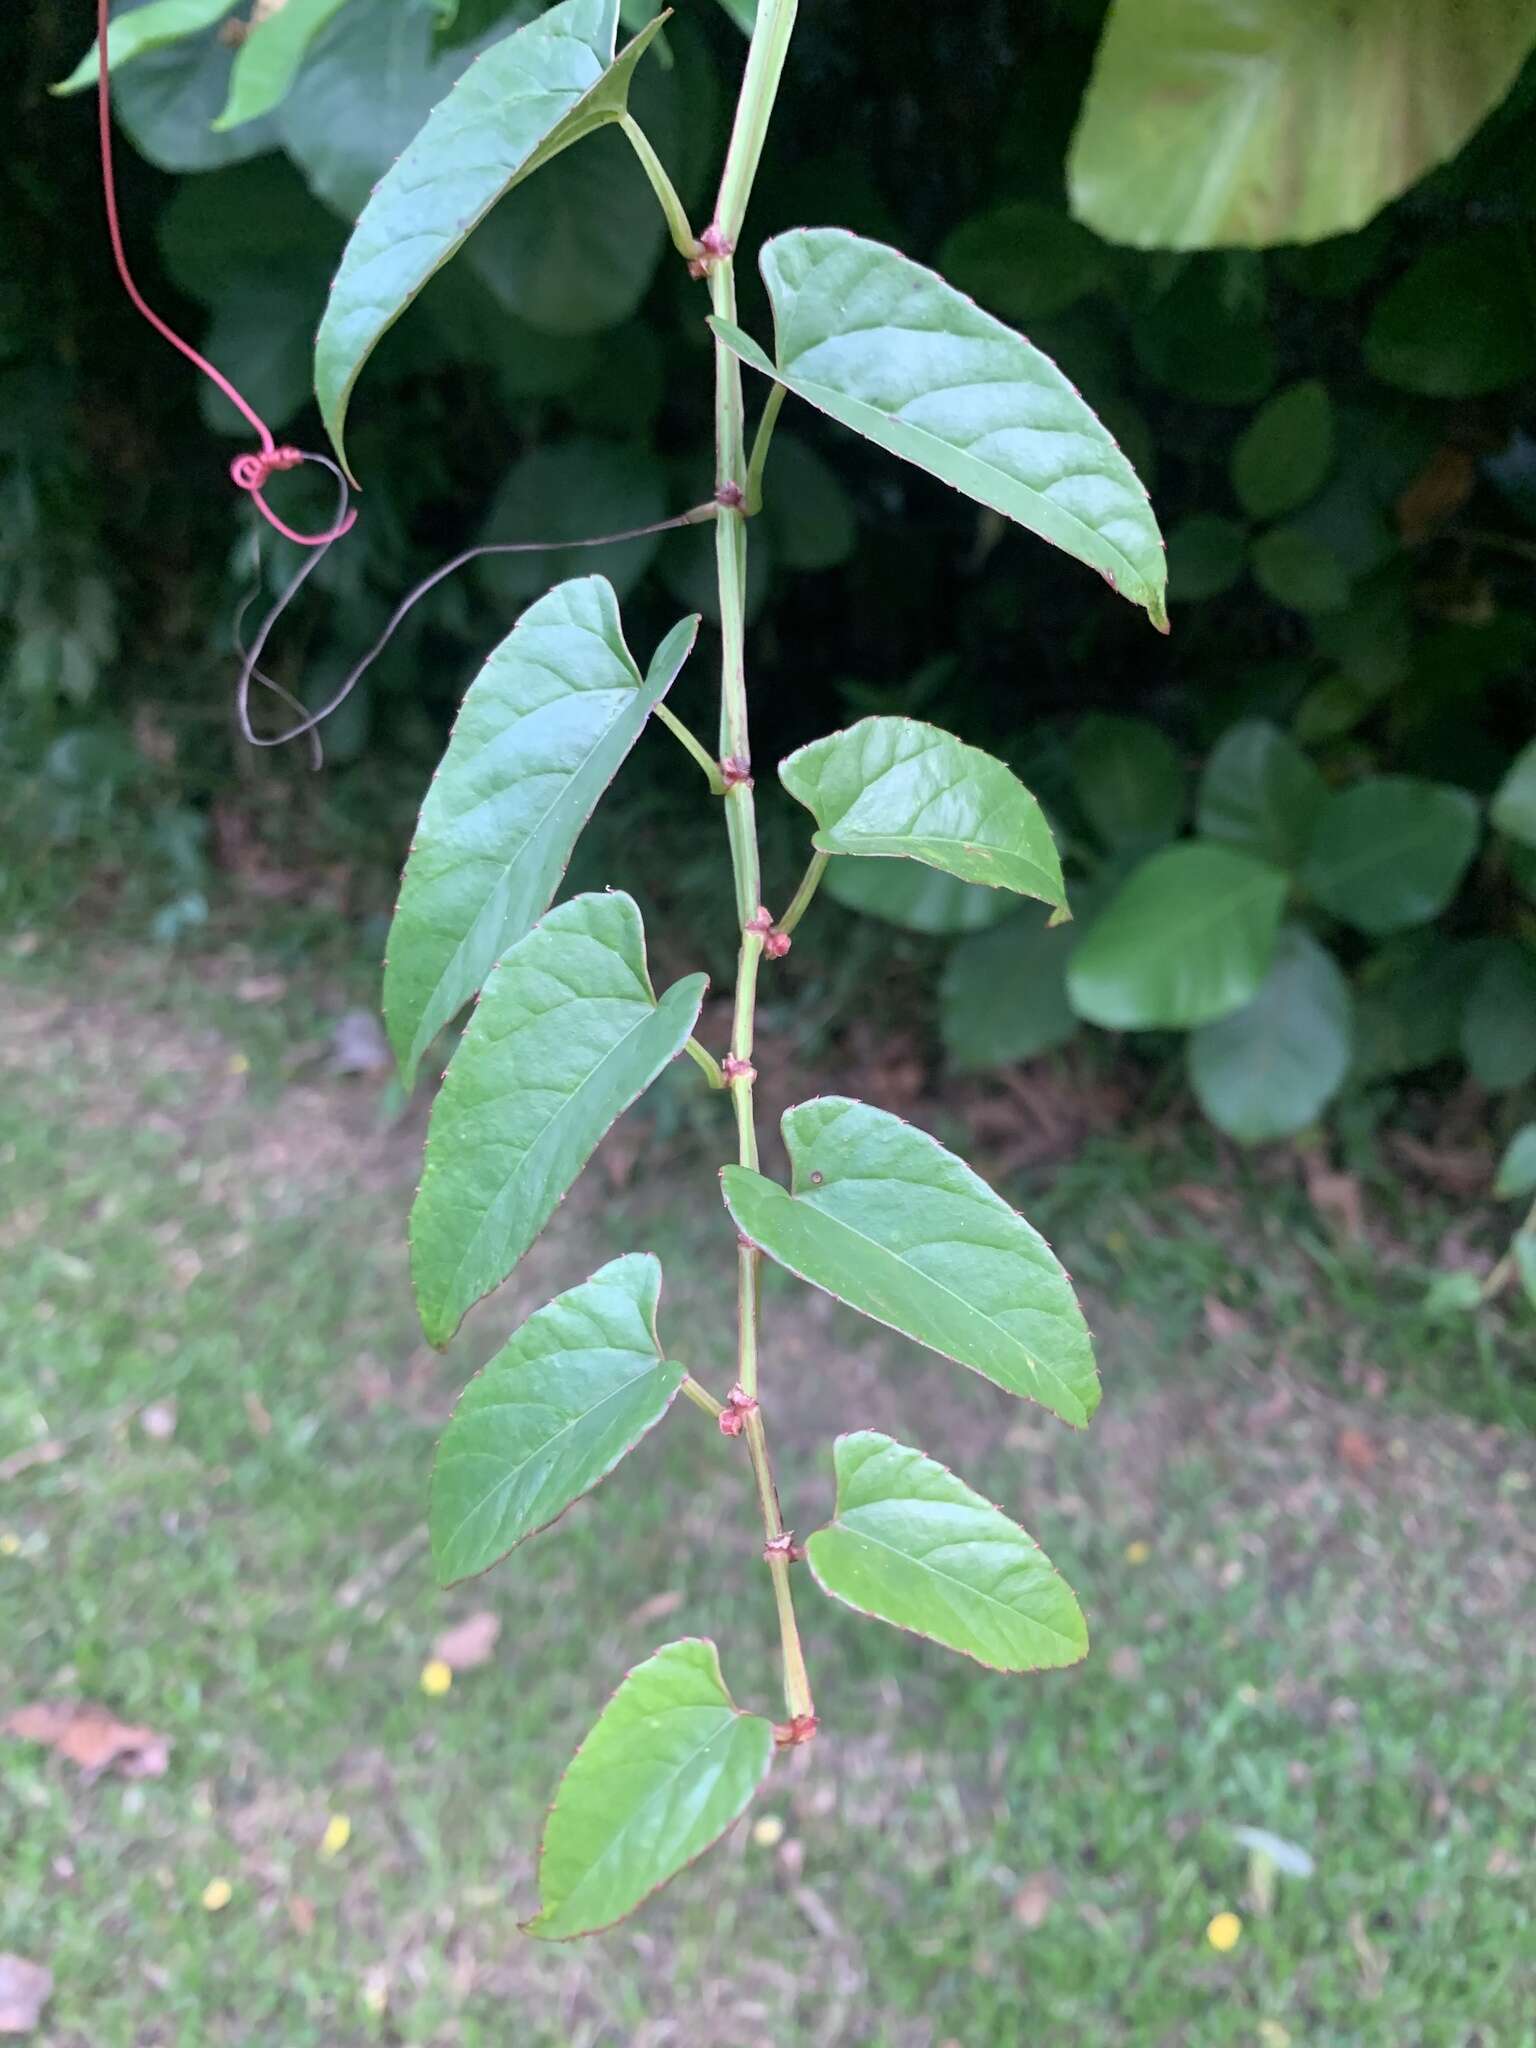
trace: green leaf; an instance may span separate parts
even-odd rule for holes
[[[1239,501],[1251,518],[1268,519],[1297,509],[1316,494],[1331,467],[1334,451],[1334,424],[1332,404],[1326,387],[1315,378],[1290,385],[1267,401],[1234,444],[1231,457],[1232,482]]]
[[[1304,856],[1328,793],[1320,771],[1287,734],[1267,720],[1254,718],[1228,728],[1209,755],[1201,778],[1197,806],[1197,828],[1204,838],[1230,843],[1284,868],[1294,868]]]
[[[1076,922],[1057,929],[1033,916],[1015,916],[989,930],[963,938],[950,952],[940,981],[939,1033],[950,1061],[962,1072],[1032,1059],[1068,1043],[1081,1028],[1067,997],[1066,969],[1082,932],[1082,901],[1076,901]]]
[[[1309,614],[1342,612],[1350,602],[1350,577],[1333,548],[1298,523],[1285,522],[1256,537],[1250,547],[1250,562],[1256,580],[1268,595],[1287,609]]]
[[[1144,371],[1167,389],[1204,405],[1252,406],[1262,399],[1274,383],[1277,367],[1274,344],[1260,319],[1262,308],[1245,295],[1232,294],[1226,273],[1232,259],[1210,258],[1184,266],[1173,284],[1142,311],[1131,332],[1135,354]]]
[[[841,482],[817,452],[780,426],[772,439],[767,469],[763,522],[771,535],[775,558],[794,570],[821,571],[841,565],[853,553],[857,538],[854,508]]]
[[[856,1610],[931,1640],[998,1671],[1019,1672],[1067,1666],[1086,1656],[1089,1638],[1078,1601],[1037,1544],[1017,1524],[933,1459],[872,1430],[839,1436],[833,1448],[837,1486],[835,1519],[808,1539],[807,1560],[821,1590]]]
[[[267,114],[283,102],[292,86],[312,42],[346,0],[287,0],[274,12],[252,22],[234,57],[228,101],[213,128],[222,132]]]
[[[418,1062],[436,1035],[476,993],[503,950],[527,932],[556,893],[581,830],[681,667],[694,641],[698,620],[683,621],[661,644],[644,680],[624,641],[616,597],[604,578],[592,577],[561,584],[530,608],[491,656],[467,692],[445,754],[423,804],[386,950],[383,1009],[405,1087],[413,1085]]]
[[[1177,601],[1198,602],[1223,593],[1236,583],[1244,570],[1247,550],[1247,530],[1236,521],[1214,514],[1195,514],[1170,531],[1168,542],[1169,593]]]
[[[1078,724],[1071,745],[1071,769],[1074,787],[1088,821],[1106,847],[1146,850],[1175,836],[1185,812],[1185,774],[1177,752],[1165,735],[1145,720],[1091,713]]]
[[[1502,389],[1536,372],[1536,324],[1532,320],[1518,229],[1486,228],[1422,253],[1378,299],[1365,338],[1365,359],[1372,373],[1384,382],[1421,395],[1444,398],[1471,397]]]
[[[560,4],[496,44],[476,61],[439,105],[364,208],[339,269],[316,343],[316,391],[336,452],[345,464],[344,427],[351,390],[374,347],[434,273],[452,256],[498,198],[549,158],[623,112],[633,68],[660,22],[652,24],[614,61],[618,0],[562,0]]]
[[[1047,357],[929,271],[887,247],[836,229],[793,230],[766,243],[759,261],[775,314],[777,368],[750,338],[725,322],[710,323],[740,359],[854,431],[1016,522],[1089,565],[1166,629],[1162,542],[1144,490],[1118,447],[1060,370]]]
[[[685,1639],[666,1645],[627,1675],[565,1771],[545,1828],[539,1863],[540,1911],[524,1930],[543,1939],[566,1939],[613,1925],[713,1844],[746,1808],[769,1770],[773,1749],[772,1722],[737,1709],[724,1685],[716,1646],[707,1640]]]
[[[1501,782],[1492,800],[1490,818],[1495,828],[1526,847],[1536,848],[1536,740],[1532,740],[1518,755]]]
[[[1344,1082],[1352,1051],[1352,999],[1349,986],[1328,952],[1300,928],[1282,931],[1273,963],[1255,998],[1241,1009],[1192,1033],[1187,1048],[1190,1082],[1204,1112],[1217,1127],[1243,1144],[1258,1144],[1290,1136],[1313,1123]]]
[[[1038,802],[1003,763],[934,726],[907,718],[874,716],[795,751],[779,765],[781,783],[817,820],[813,846],[830,854],[913,859],[969,883],[1009,890],[1045,902],[1065,917],[1066,897],[1057,850]]]
[[[1106,252],[1101,241],[1056,207],[1028,200],[1002,205],[963,223],[948,236],[940,253],[940,270],[955,286],[1004,319],[1021,323],[1054,318],[1106,281]]]
[[[148,0],[148,4],[116,9],[108,27],[107,48],[109,74],[137,57],[177,42],[211,26],[231,12],[237,0]],[[69,96],[96,85],[99,68],[99,45],[95,42],[69,75],[50,89],[56,96]]]
[[[826,894],[843,907],[926,936],[952,936],[986,929],[1012,913],[1014,906],[1006,894],[995,889],[963,883],[949,875],[906,860],[834,861],[822,885]]]
[[[757,0],[718,0],[721,7],[743,34],[750,36],[755,26],[756,18]]]
[[[486,1569],[592,1489],[665,1415],[686,1375],[682,1366],[664,1361],[656,1329],[661,1282],[660,1262],[648,1254],[630,1254],[614,1260],[534,1313],[467,1387],[439,1444],[433,1475],[430,1518],[432,1548],[439,1581],[445,1585]]]
[[[179,182],[157,223],[157,240],[164,265],[180,291],[217,311],[235,292],[271,287],[275,281],[315,292],[314,324],[328,279],[345,239],[342,224],[313,197],[294,166],[276,152]],[[310,388],[306,361],[305,394]]]
[[[1442,912],[1454,896],[1475,851],[1479,835],[1478,805],[1463,789],[1406,777],[1370,777],[1330,798],[1322,810],[1302,875],[1303,885],[1322,908],[1362,932],[1379,937],[1428,922]]]
[[[1521,1126],[1510,1141],[1501,1159],[1494,1187],[1494,1195],[1501,1199],[1515,1199],[1536,1193],[1536,1121]]]
[[[1297,0],[1114,0],[1068,159],[1073,212],[1101,234],[1139,247],[1187,249],[1311,242],[1358,228],[1435,165],[1451,157],[1508,91],[1536,35],[1533,0],[1459,0],[1453,5],[1410,0],[1373,0],[1350,6],[1297,5]]]
[[[1287,889],[1285,874],[1261,860],[1218,844],[1194,840],[1160,850],[1135,869],[1086,935],[1068,969],[1068,989],[1076,1012],[1094,1023],[1114,1029],[1192,1029],[1228,1015],[1254,998],[1270,966]]]
[[[1496,1092],[1522,1087],[1536,1075],[1536,955],[1516,942],[1505,939],[1494,944],[1468,994],[1461,1027],[1462,1049],[1473,1076],[1484,1088]]]
[[[1098,1404],[1099,1390],[1089,1335],[1067,1275],[1042,1237],[967,1166],[932,1138],[893,1115],[844,1097],[816,1098],[786,1112],[781,1125],[793,1172],[790,1190],[740,1165],[722,1169],[726,1203],[740,1230],[778,1264],[863,1313],[1024,1398],[1036,1400],[1073,1425],[1085,1424]]]
[[[1510,1248],[1529,1303],[1536,1307],[1536,1230],[1522,1229],[1513,1240]]]
[[[1361,973],[1356,1010],[1355,1076],[1364,1081],[1393,1077],[1436,1064],[1458,1052],[1467,990],[1481,968],[1484,947],[1477,941],[1449,942],[1437,932],[1422,930],[1391,942],[1367,962]]]
[[[211,126],[226,98],[233,57],[217,24],[162,47],[146,49],[115,78],[112,95],[114,116],[139,153],[160,170],[174,173],[211,171],[250,159],[275,148],[279,139],[274,119],[251,122],[237,132],[216,133]]]
[[[557,907],[507,952],[489,978],[434,1105],[428,1132],[425,1171],[411,1215],[412,1277],[426,1335],[435,1346],[446,1344],[469,1308],[507,1276],[535,1239],[607,1130],[682,1049],[694,1028],[708,978],[697,974],[676,982],[657,1003],[648,975],[640,913],[627,894],[581,894]]]
[[[625,532],[654,525],[667,516],[666,477],[659,461],[647,447],[577,436],[531,449],[512,468],[494,502],[481,537],[486,543],[548,541],[556,544],[520,554],[480,559],[475,575],[494,599],[510,607],[528,601],[555,581],[600,570],[623,599],[655,560],[661,537],[655,533],[594,548],[578,544],[597,532]]]

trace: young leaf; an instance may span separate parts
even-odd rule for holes
[[[934,1139],[893,1115],[844,1097],[819,1097],[787,1111],[781,1125],[793,1172],[790,1190],[740,1165],[722,1169],[726,1203],[740,1230],[778,1264],[886,1326],[974,1370],[1011,1393],[1037,1401],[1076,1427],[1086,1423],[1098,1404],[1099,1388],[1089,1335],[1068,1277],[1043,1238],[975,1173]]]
[[[1429,922],[1451,901],[1473,856],[1479,835],[1478,802],[1466,790],[1403,776],[1371,777],[1331,796],[1322,811],[1302,875],[1303,884],[1323,909],[1370,936],[1383,936]]]
[[[694,639],[698,619],[684,621],[660,644],[644,681],[626,646],[613,589],[599,576],[562,583],[531,607],[491,656],[467,692],[445,754],[423,805],[386,951],[384,1014],[405,1087],[412,1086],[419,1060],[437,1033],[479,989],[501,952],[528,930],[552,900],[583,826],[681,667]]]
[[[768,1772],[773,1750],[772,1723],[737,1709],[725,1687],[714,1643],[686,1638],[665,1646],[627,1675],[567,1768],[546,1825],[539,1861],[540,1911],[524,1931],[550,1940],[598,1932],[618,1921],[712,1845],[743,1812]]]
[[[1302,860],[1328,793],[1320,771],[1288,735],[1263,718],[1241,720],[1223,734],[1207,759],[1200,783],[1197,806],[1197,826],[1203,837],[1228,843],[1284,867],[1293,868]]]
[[[344,425],[352,387],[377,342],[502,194],[570,144],[623,113],[634,66],[661,24],[659,17],[614,59],[618,0],[564,0],[496,44],[469,68],[376,189],[349,241],[316,342],[316,393],[337,454],[345,466]]]
[[[840,1435],[834,1447],[837,1493],[834,1520],[809,1538],[806,1558],[821,1589],[860,1612],[928,1638],[996,1670],[1018,1672],[1067,1666],[1086,1656],[1089,1639],[1079,1603],[1041,1550],[1024,1530],[939,1463],[874,1431]]]
[[[1107,431],[1054,362],[933,273],[885,246],[837,229],[797,229],[768,241],[759,260],[774,312],[778,364],[729,322],[710,321],[717,334],[740,359],[864,437],[1022,525],[1092,567],[1166,631],[1163,544],[1143,486]]]
[[[137,56],[166,46],[212,25],[230,12],[237,0],[148,0],[148,4],[117,9],[108,26],[107,51],[109,74]],[[98,46],[95,42],[69,75],[50,89],[56,96],[69,96],[97,84],[99,65]]]
[[[1073,736],[1070,756],[1073,785],[1086,817],[1105,846],[1146,851],[1176,835],[1186,811],[1185,772],[1173,743],[1147,720],[1092,713],[1082,720]]]
[[[780,764],[781,783],[818,821],[813,846],[826,853],[912,859],[969,883],[1010,890],[1046,902],[1065,918],[1066,896],[1055,842],[1037,801],[1005,764],[936,727],[912,719],[876,716],[799,749]]]
[[[1514,1199],[1536,1194],[1536,1122],[1529,1122],[1518,1129],[1506,1149],[1500,1163],[1494,1187],[1494,1195],[1500,1199]]]
[[[908,860],[833,861],[822,888],[829,897],[846,908],[908,930],[932,936],[948,936],[984,930],[1011,915],[1015,907],[1005,893],[995,889],[963,883],[949,875]]]
[[[580,895],[558,906],[509,950],[489,978],[434,1105],[428,1132],[424,1175],[411,1215],[412,1276],[425,1334],[438,1347],[447,1342],[470,1307],[507,1276],[535,1239],[607,1130],[680,1051],[694,1028],[708,977],[696,974],[673,984],[658,1004],[648,976],[640,912],[627,894]]]
[[[1068,987],[1075,1010],[1090,1021],[1111,1029],[1186,1029],[1209,1023],[1241,1007],[1255,996],[1271,962],[1288,883],[1283,873],[1265,863],[1222,846],[1195,841],[1164,848],[1135,869],[1083,939],[1068,969]]]
[[[1315,241],[1357,228],[1433,166],[1451,156],[1508,91],[1536,35],[1534,0],[1459,0],[1455,6],[1391,0],[1348,6],[1298,6],[1295,0],[1115,0],[1108,17],[1068,161],[1073,213],[1105,236],[1143,248],[1190,249]]]
[[[439,1582],[445,1585],[488,1568],[523,1539],[548,1525],[605,1476],[665,1414],[685,1376],[683,1367],[664,1360],[655,1328],[662,1276],[658,1261],[646,1253],[619,1257],[533,1314],[465,1390],[440,1443],[433,1475],[430,1517],[431,1541]]]
[[[1272,965],[1255,998],[1243,1008],[1193,1032],[1186,1047],[1191,1084],[1203,1110],[1217,1127],[1244,1144],[1257,1144],[1292,1135],[1313,1122],[1346,1079],[1353,1047],[1351,991],[1331,955],[1301,928],[1282,932]]]
[[[297,76],[312,41],[347,0],[285,0],[281,6],[251,23],[236,53],[232,70],[229,95],[225,108],[213,126],[222,132],[264,115],[282,103]]]
[[[1536,740],[1532,740],[1518,755],[1501,782],[1493,798],[1490,813],[1491,821],[1496,828],[1524,846],[1536,848]]]

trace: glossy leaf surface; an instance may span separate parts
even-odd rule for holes
[[[882,1110],[842,1097],[821,1097],[790,1109],[781,1122],[793,1174],[789,1190],[742,1166],[726,1166],[722,1175],[727,1205],[739,1228],[775,1262],[876,1320],[985,1376],[1015,1395],[1037,1401],[1073,1425],[1087,1423],[1100,1394],[1088,1332],[1068,1277],[1043,1238],[974,1172],[927,1134]]]
[[[1330,954],[1301,928],[1281,933],[1273,964],[1251,1003],[1193,1033],[1186,1044],[1190,1081],[1202,1108],[1217,1127],[1246,1145],[1267,1142],[1294,1134],[1314,1122],[1346,1078],[1353,1048],[1352,1001],[1349,985]]]
[[[555,894],[581,830],[687,656],[698,621],[685,621],[664,640],[643,680],[625,644],[615,594],[604,578],[590,577],[561,584],[529,608],[472,683],[421,811],[387,947],[383,1011],[406,1087],[413,1083],[418,1062],[436,1034],[480,988],[502,951],[528,931]]]
[[[745,1809],[768,1771],[773,1749],[772,1723],[737,1709],[726,1690],[713,1642],[685,1638],[665,1646],[628,1674],[566,1769],[546,1825],[539,1861],[540,1911],[525,1930],[542,1938],[563,1939],[598,1931],[621,1919],[717,1840]]]
[[[1432,167],[1453,154],[1509,89],[1536,35],[1534,0],[1361,0],[1361,5],[1314,5],[1308,0],[1115,0],[1108,17],[1068,162],[1073,212],[1101,234],[1139,247],[1188,249],[1315,241],[1356,229]]]
[[[846,426],[1087,563],[1164,628],[1165,568],[1160,534],[1141,483],[1105,428],[1051,360],[933,273],[885,246],[837,229],[794,230],[765,244],[760,263],[775,315],[777,366],[743,332],[718,321],[710,323],[742,360]]]
[[[1265,719],[1248,719],[1228,728],[1209,755],[1201,777],[1197,803],[1197,825],[1204,838],[1219,840],[1285,867],[1295,867],[1304,855],[1328,792],[1320,771],[1287,734]]]
[[[1078,1602],[1037,1544],[1018,1525],[938,1462],[880,1433],[863,1431],[838,1437],[834,1451],[837,1486],[834,1520],[809,1538],[806,1558],[822,1590],[859,1611],[944,1645],[993,1669],[1015,1672],[1067,1666],[1087,1654],[1088,1634]]]
[[[147,4],[115,9],[108,28],[107,49],[109,74],[138,56],[170,45],[211,26],[233,10],[237,0],[147,0]],[[71,95],[96,85],[99,67],[98,46],[95,42],[69,75],[51,89],[59,96]]]
[[[580,895],[558,906],[508,951],[489,978],[434,1105],[427,1139],[425,1171],[411,1216],[412,1275],[424,1329],[432,1344],[446,1343],[469,1308],[506,1277],[537,1236],[607,1130],[681,1050],[696,1022],[707,978],[697,974],[675,983],[657,1003],[649,981],[640,914],[627,894]]]
[[[236,53],[231,75],[229,98],[214,128],[222,130],[233,128],[272,111],[286,98],[313,40],[348,0],[284,0],[284,5],[252,22]]]
[[[614,1259],[586,1281],[536,1311],[465,1389],[439,1445],[432,1483],[430,1529],[436,1572],[443,1585],[485,1570],[529,1535],[545,1527],[602,1479],[665,1414],[685,1376],[684,1369],[663,1359],[656,1324],[662,1275],[658,1260],[645,1253]]]
[[[1320,816],[1303,873],[1304,884],[1319,905],[1343,921],[1372,936],[1385,936],[1430,921],[1451,902],[1475,850],[1479,834],[1478,805],[1466,790],[1407,777],[1372,777],[1330,797]]]
[[[1285,875],[1268,864],[1224,846],[1194,840],[1163,849],[1138,867],[1103,911],[1079,947],[1068,969],[1068,988],[1077,1014],[1112,1029],[1190,1029],[1227,1015],[1254,998],[1271,963],[1287,886]]]
[[[817,820],[813,844],[826,853],[912,859],[968,882],[1025,894],[1065,912],[1066,898],[1060,863],[1049,827],[1037,801],[1005,764],[937,727],[902,717],[871,717],[799,749],[779,765],[783,785]]]
[[[459,80],[368,201],[342,261],[316,343],[316,391],[329,433],[343,462],[345,415],[355,380],[379,339],[501,195],[556,153],[622,112],[633,67],[660,23],[653,23],[614,61],[618,0],[561,0],[561,4],[492,46]]]

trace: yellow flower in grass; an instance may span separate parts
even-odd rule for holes
[[[1223,1954],[1231,1952],[1237,1945],[1241,1937],[1243,1924],[1239,1915],[1229,1910],[1216,1913],[1206,1927],[1206,1938],[1211,1947]]]
[[[231,1901],[233,1894],[233,1887],[227,1879],[220,1877],[209,1881],[201,1895],[201,1904],[206,1911],[213,1913],[223,1910]]]
[[[453,1670],[442,1658],[431,1658],[422,1668],[419,1682],[422,1691],[430,1697],[441,1697],[451,1688],[453,1681]]]
[[[328,1859],[334,1858],[346,1848],[351,1836],[352,1828],[349,1816],[337,1812],[329,1817],[319,1845],[319,1856]]]
[[[1125,1561],[1133,1566],[1139,1566],[1146,1563],[1151,1554],[1149,1543],[1140,1539],[1136,1539],[1126,1544],[1124,1552]]]

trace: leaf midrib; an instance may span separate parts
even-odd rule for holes
[[[943,1584],[955,1586],[971,1598],[997,1608],[1005,1615],[1015,1620],[1023,1620],[1069,1647],[1075,1647],[1075,1640],[1047,1622],[1029,1617],[996,1596],[901,1550],[864,1530],[853,1527],[838,1513],[830,1526],[852,1540],[863,1543],[896,1559],[914,1571],[926,1573]],[[932,1505],[918,1496],[907,1496],[908,1501],[919,1506]],[[883,1502],[876,1505],[901,1504],[892,1502]],[[860,1512],[856,1507],[848,1512]]]

